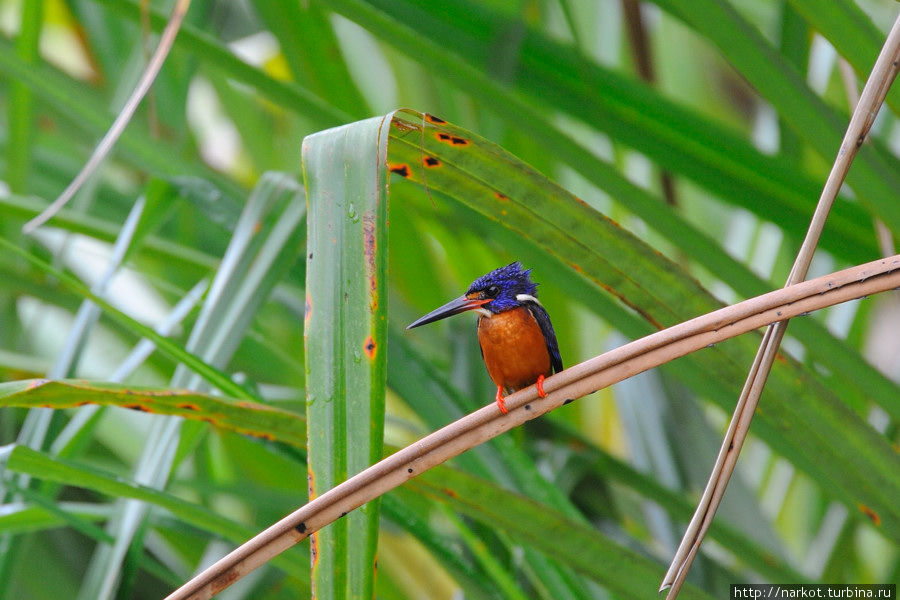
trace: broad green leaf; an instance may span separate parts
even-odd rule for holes
[[[765,219],[778,223],[787,234],[802,239],[821,186],[804,174],[804,168],[781,157],[765,156],[732,130],[675,103],[644,85],[586,59],[580,53],[527,28],[522,28],[522,41],[512,89],[484,74],[484,64],[492,55],[495,32],[518,25],[482,4],[467,3],[464,10],[445,10],[434,4],[376,0],[328,0],[335,11],[382,36],[385,41],[433,69],[507,120],[510,127],[527,131],[541,140],[545,151],[564,159],[567,164],[616,198],[622,176],[594,156],[591,149],[577,143],[548,118],[546,111],[563,111],[643,153],[671,173],[693,179],[726,202],[737,204]],[[834,206],[821,246],[850,261],[870,260],[877,255],[867,215],[852,203],[841,201]],[[643,204],[632,208],[653,227],[672,214]],[[837,145],[829,151],[829,159],[837,150]]]
[[[718,308],[719,304],[693,279],[680,274],[680,269],[626,232],[495,145],[438,119],[400,112],[395,116],[389,155],[391,170],[398,175],[426,181],[430,190],[439,191],[515,233],[508,249],[532,244],[557,261],[556,269],[575,274],[580,283],[594,289],[592,296],[608,291],[637,312],[655,328],[664,327]],[[889,444],[836,398],[814,373],[787,359],[772,374],[754,428],[774,448],[822,482],[828,481],[827,490],[859,514],[875,514],[875,521],[883,531],[900,530],[900,511],[890,499],[892,493],[900,494],[900,460]],[[692,364],[691,369],[672,369],[679,376],[699,377],[685,380],[691,384],[701,383],[713,399],[729,410],[755,350],[756,340],[748,336],[719,345],[714,351],[695,354],[678,362]],[[615,322],[622,310],[607,304],[608,316]],[[804,437],[783,434],[800,427],[810,433]]]
[[[206,508],[191,503],[171,495],[148,487],[125,481],[120,478],[83,465],[78,465],[66,460],[50,457],[42,453],[23,446],[18,446],[12,451],[6,466],[14,471],[30,474],[35,477],[70,485],[74,484],[109,496],[135,498],[150,502],[168,510],[186,523],[199,528],[214,532],[236,541],[244,538],[253,533],[245,526],[241,526],[215,514]]]
[[[166,388],[145,388],[106,383],[69,380],[24,380],[0,383],[0,406],[39,407],[61,410],[92,404],[103,406],[116,406],[142,412],[165,415],[176,415],[184,418],[206,422],[216,427],[269,440],[275,440],[299,447],[305,446],[305,420],[294,413],[248,400],[239,400],[192,391]]]
[[[307,393],[309,484],[311,500],[381,458],[384,426],[386,362],[387,173],[384,162],[391,117],[387,115],[306,137],[303,144],[303,164],[309,204],[307,259],[305,344]],[[314,534],[313,585],[316,599],[369,598],[373,595],[379,507],[376,500]]]
[[[458,540],[455,535],[456,531],[442,531],[433,527],[433,507],[435,503],[423,495],[411,491],[402,486],[393,490],[381,498],[381,509],[385,518],[402,527],[422,543],[441,563],[443,567],[453,574],[455,580],[468,596],[475,598],[500,598],[494,578],[490,577],[483,569],[460,550]],[[376,585],[381,584],[378,578]]]

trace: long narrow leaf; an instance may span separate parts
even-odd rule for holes
[[[382,452],[386,369],[386,304],[387,204],[385,159],[390,115],[319,133],[304,140],[303,161],[309,206],[305,327],[309,474],[310,495],[312,499],[378,460]],[[378,503],[374,502],[315,535],[312,574],[317,599],[370,598],[373,593],[375,551],[377,539]]]
[[[94,404],[104,406],[116,406],[146,413],[177,416],[209,423],[216,427],[269,440],[276,440],[299,447],[305,446],[305,420],[294,413],[247,400],[238,400],[191,391],[166,388],[145,388],[104,383],[67,380],[21,380],[12,382],[0,383],[0,406],[41,407],[59,410]]]

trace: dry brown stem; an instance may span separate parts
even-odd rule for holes
[[[668,599],[674,600],[684,582],[688,572],[719,505],[731,476],[777,352],[786,330],[787,320],[768,326],[746,380],[705,490],[660,587],[660,591],[670,588]],[[786,285],[790,286],[803,280],[806,275],[827,217],[854,158],[864,140],[897,73],[900,56],[900,15],[887,38],[853,113],[843,140],[821,194],[806,236],[797,256]]]
[[[184,17],[190,5],[190,0],[178,0],[174,6],[168,22],[162,33],[159,43],[139,82],[105,135],[98,144],[91,156],[60,196],[38,215],[26,223],[22,229],[25,234],[30,233],[50,219],[64,207],[97,169],[113,147],[125,129],[159,72],[174,42]]]

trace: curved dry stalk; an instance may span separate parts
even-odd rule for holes
[[[28,234],[45,223],[65,206],[104,160],[121,135],[158,74],[173,44],[191,0],[177,0],[167,23],[163,31],[158,45],[140,80],[108,131],[98,144],[91,156],[76,176],[58,198],[38,215],[23,225],[22,232]]]
[[[668,599],[674,600],[684,581],[723,496],[739,455],[776,354],[785,333],[788,321],[783,320],[768,327],[749,372],[705,490],[660,587],[660,591],[670,588]],[[851,119],[811,220],[808,231],[799,251],[785,286],[796,284],[805,278],[828,214],[857,152],[873,123],[887,92],[896,76],[900,59],[900,15],[898,15],[853,112]]]
[[[547,379],[543,386],[548,396],[539,398],[534,385],[505,398],[509,414],[502,415],[492,403],[423,438],[379,462],[311,501],[262,532],[196,576],[170,595],[167,600],[197,600],[210,598],[267,561],[348,512],[385,493],[427,470],[452,458],[473,447],[577,398],[697,350],[781,320],[900,286],[900,254],[768,293],[693,319],[645,337],[583,362]]]
[[[860,98],[856,76],[852,67],[848,61],[842,57],[838,57],[837,65],[845,88],[845,94],[848,100],[848,105],[855,107],[859,102]],[[876,216],[873,220],[878,246],[882,256],[888,256],[895,253],[894,241],[892,233],[882,220]]]

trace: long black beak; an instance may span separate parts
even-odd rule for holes
[[[411,329],[419,326],[437,321],[466,311],[475,309],[491,301],[491,299],[471,299],[463,295],[432,311],[410,324],[406,329]]]

